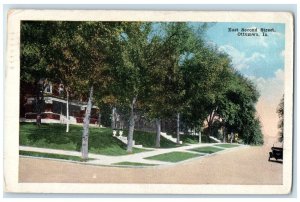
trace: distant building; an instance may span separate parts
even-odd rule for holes
[[[35,85],[23,83],[21,84],[20,95],[20,121],[25,122],[35,122],[37,117],[38,111],[39,110],[41,111],[41,123],[67,123],[66,108],[66,97],[64,94],[64,85],[48,82],[43,88],[43,92],[39,92],[38,85]],[[85,97],[78,100],[73,100],[71,95],[70,97],[69,102],[69,123],[72,124],[82,123],[85,115],[86,105],[87,103]],[[93,106],[91,111],[90,124],[97,124],[100,110],[97,106]],[[41,109],[37,109],[37,101],[39,98],[38,93],[42,94],[43,103],[40,107]]]

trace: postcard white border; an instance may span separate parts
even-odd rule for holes
[[[5,79],[4,146],[4,184],[6,192],[41,193],[99,193],[154,194],[286,194],[290,192],[292,180],[292,139],[293,129],[292,125],[293,105],[293,15],[286,12],[264,12],[210,11],[135,11],[105,10],[15,10],[8,11],[7,47],[5,75]],[[222,22],[253,22],[276,23],[284,23],[286,28],[285,39],[285,112],[284,135],[284,144],[285,148],[283,170],[283,185],[192,185],[170,184],[98,184],[76,183],[18,183],[19,152],[18,148],[19,128],[19,88],[20,82],[19,78],[20,72],[20,24],[21,20],[38,20],[95,21],[169,21]]]

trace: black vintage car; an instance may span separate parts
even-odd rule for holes
[[[271,147],[271,152],[269,152],[269,160],[268,158],[269,162],[271,158],[275,158],[277,162],[278,158],[279,159],[283,160],[283,148],[281,147],[273,147],[275,146]]]

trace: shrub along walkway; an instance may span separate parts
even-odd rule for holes
[[[89,153],[89,158],[92,159],[85,162],[81,162],[85,164],[113,166],[126,166],[139,167],[163,165],[168,165],[180,162],[184,162],[191,159],[199,158],[219,152],[234,150],[244,146],[238,145],[230,147],[226,147],[222,144],[223,147],[219,147],[217,143],[204,144],[196,144],[174,148],[162,149],[156,149],[152,148],[146,152],[131,154],[120,156],[111,156],[95,154]],[[41,148],[24,146],[20,146],[18,150],[22,151],[35,152],[64,155],[81,157],[81,153],[76,151],[71,151],[52,149]],[[172,161],[168,161],[168,158],[172,158]],[[178,161],[176,158],[178,155]]]

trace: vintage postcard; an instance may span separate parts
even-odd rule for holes
[[[10,10],[8,14],[7,53],[5,73],[5,109],[4,168],[6,192],[41,193],[125,193],[148,194],[289,194],[292,188],[293,88],[293,43],[294,31],[292,14],[285,12],[227,12],[171,11],[64,10]]]

